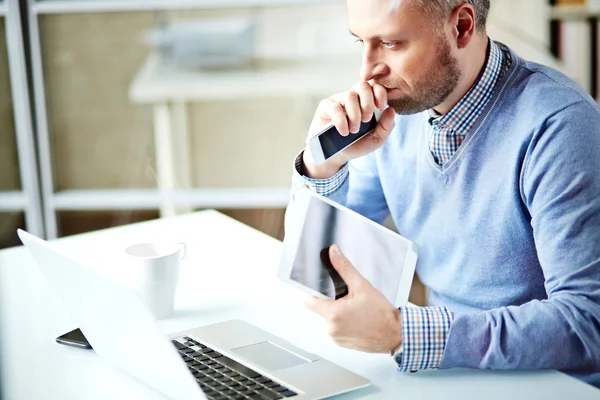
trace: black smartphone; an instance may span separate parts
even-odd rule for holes
[[[375,129],[382,112],[376,109],[370,121],[366,122],[361,122],[358,133],[353,133],[346,136],[342,136],[332,123],[324,127],[322,131],[309,140],[308,145],[310,149],[314,162],[319,165],[362,138]]]
[[[70,346],[87,349],[92,349],[92,347],[89,343],[81,330],[78,328],[67,333],[56,338],[56,340],[58,343]]]

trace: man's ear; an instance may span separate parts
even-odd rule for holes
[[[456,45],[458,49],[462,49],[468,46],[476,33],[476,23],[475,12],[472,6],[467,3],[463,3],[454,10],[451,17],[451,22],[453,26],[453,34]]]

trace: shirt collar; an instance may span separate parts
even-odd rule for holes
[[[466,136],[469,130],[477,119],[487,102],[491,97],[494,87],[502,75],[504,60],[503,52],[497,44],[488,39],[488,46],[486,62],[476,82],[469,91],[447,114],[441,115],[432,109],[428,110],[430,118],[429,123],[433,126],[442,129],[452,129],[455,134]]]

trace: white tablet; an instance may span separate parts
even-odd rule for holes
[[[343,297],[347,292],[346,284],[332,267],[328,255],[328,249],[333,244],[338,244],[344,254],[360,273],[392,303],[398,307],[407,303],[417,260],[417,247],[414,243],[391,230],[370,220],[363,216],[307,189],[301,189],[296,194],[294,203],[288,209],[286,217],[286,229],[282,256],[278,273],[279,278],[295,287],[318,297],[335,299]]]

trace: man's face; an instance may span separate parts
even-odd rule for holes
[[[388,92],[388,104],[399,114],[414,114],[434,107],[442,103],[455,89],[461,75],[457,60],[452,56],[450,45],[444,33],[436,31],[435,26],[421,11],[414,9],[407,4],[412,0],[402,0],[399,7],[392,10],[390,0],[347,0],[350,28],[351,33],[365,46],[361,76],[364,80],[373,81],[386,87]]]

